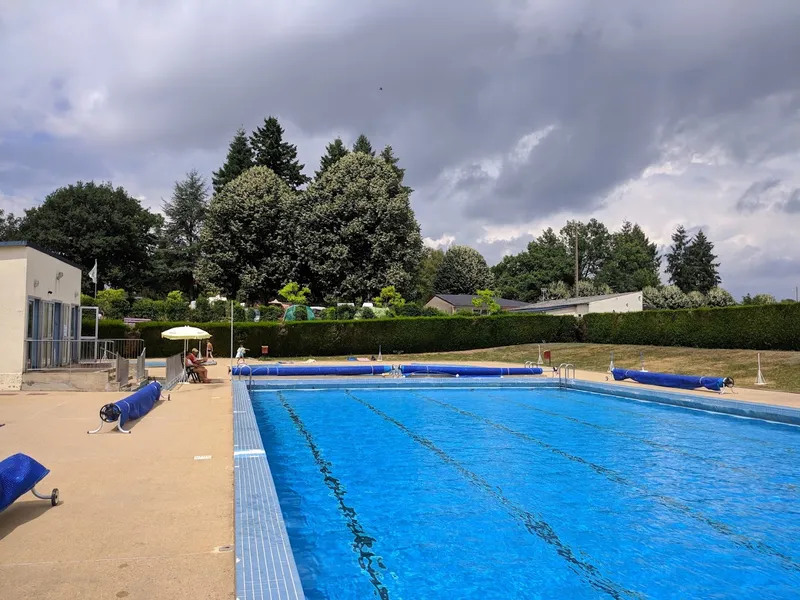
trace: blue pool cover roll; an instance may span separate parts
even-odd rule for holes
[[[22,453],[18,453],[7,458],[0,462],[0,512],[4,510],[22,495],[32,490],[50,471],[32,458]]]
[[[251,367],[247,365],[232,368],[232,375],[237,376],[313,376],[336,375],[342,376],[361,375],[378,375],[387,373],[391,371],[391,365],[382,365],[328,366],[324,365],[310,366],[282,366],[264,365]]]
[[[517,375],[539,375],[543,373],[543,369],[539,367],[489,367],[454,365],[435,365],[414,364],[410,365],[401,365],[400,370],[404,375],[417,374],[446,375],[470,377],[498,377],[506,375],[510,376]]]
[[[124,399],[114,403],[119,408],[120,412],[119,425],[124,426],[127,421],[140,418],[150,412],[160,397],[161,393],[161,384],[157,382],[151,382],[151,383]]]
[[[721,377],[713,377],[682,375],[632,370],[628,370],[616,368],[611,371],[616,381],[631,379],[637,383],[691,390],[699,388],[704,388],[713,391],[720,391],[731,381],[727,378]]]

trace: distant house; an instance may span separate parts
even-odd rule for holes
[[[448,314],[453,314],[460,310],[469,310],[474,312],[478,312],[478,310],[471,301],[479,296],[474,295],[460,294],[455,295],[445,294],[437,294],[432,299],[427,302],[425,306],[435,308]],[[528,303],[500,298],[493,298],[500,306],[502,310],[510,310],[524,306]]]
[[[642,292],[630,292],[613,294],[581,297],[565,299],[559,299],[523,305],[509,310],[516,313],[544,313],[554,315],[567,315],[582,316],[589,313],[634,312],[641,312],[643,309]]]

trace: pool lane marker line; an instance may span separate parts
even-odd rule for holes
[[[601,591],[618,600],[631,597],[642,598],[641,594],[623,588],[618,584],[601,574],[597,567],[579,558],[575,554],[570,547],[561,541],[551,526],[541,517],[530,512],[504,496],[487,481],[461,464],[426,438],[412,431],[406,426],[364,400],[354,395],[348,390],[346,394],[385,420],[393,424],[414,441],[433,452],[444,462],[454,468],[471,483],[494,498],[498,502],[514,517],[522,522],[527,531],[555,548],[556,552],[567,562],[570,569],[596,590]]]
[[[339,510],[345,518],[348,528],[353,536],[352,548],[358,555],[358,563],[362,570],[366,572],[370,581],[381,600],[389,600],[389,592],[382,582],[375,568],[375,563],[380,569],[387,570],[382,558],[371,550],[376,539],[366,533],[363,527],[359,522],[356,511],[345,503],[346,490],[340,481],[333,475],[332,463],[324,458],[320,449],[300,417],[289,404],[279,390],[277,394],[281,403],[288,413],[296,428],[303,437],[312,454],[326,485],[332,492],[336,498]]]
[[[480,421],[490,426],[535,444],[561,457],[588,467],[616,483],[634,490],[647,499],[653,499],[665,506],[676,510],[710,527],[719,533],[732,539],[734,543],[754,552],[774,557],[780,559],[785,568],[796,571],[800,571],[800,566],[792,557],[773,547],[759,540],[754,540],[733,530],[730,526],[693,509],[689,506],[674,498],[653,492],[645,486],[639,485],[631,481],[612,469],[591,462],[581,457],[569,453],[527,434],[520,432],[481,416],[459,408],[442,401],[419,394],[415,394],[420,398],[433,402],[460,414]]]

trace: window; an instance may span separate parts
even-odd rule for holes
[[[26,336],[29,340],[35,337],[35,303],[33,299],[28,299],[27,318],[27,329]]]

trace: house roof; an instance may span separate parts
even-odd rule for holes
[[[525,304],[517,309],[523,311],[539,311],[551,309],[567,307],[585,304],[619,297],[641,292],[628,292],[624,293],[618,293],[602,295],[588,296],[563,299],[558,299],[529,304]]]
[[[435,296],[456,307],[473,307],[472,300],[479,296],[464,294],[437,294]],[[519,301],[500,298],[493,298],[502,308],[513,308],[525,306],[527,303]]]
[[[0,241],[0,247],[27,247],[45,254],[77,269],[83,270],[82,266],[54,252],[27,241]]]

